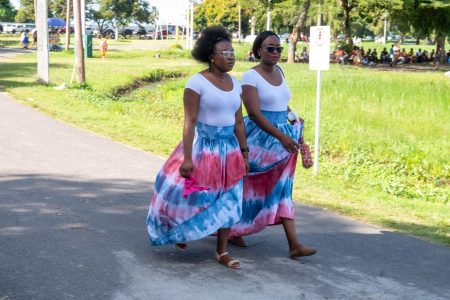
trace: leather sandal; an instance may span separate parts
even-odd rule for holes
[[[176,243],[175,246],[176,249],[180,251],[186,251],[186,250],[188,246],[188,244],[184,243]]]
[[[219,255],[216,251],[215,255],[215,259],[218,263],[222,264],[231,269],[236,270],[241,268],[239,260],[234,260],[232,259],[228,262],[227,263],[224,261],[222,259],[223,256],[228,255],[228,252],[225,252]]]
[[[247,248],[247,245],[245,241],[241,236],[236,236],[238,237],[229,238],[228,241],[231,244],[235,246],[243,248]]]

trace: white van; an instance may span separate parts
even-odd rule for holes
[[[5,33],[11,33],[15,34],[16,33],[20,33],[26,30],[27,29],[28,29],[30,33],[35,27],[35,24],[31,23],[8,23],[3,29]]]

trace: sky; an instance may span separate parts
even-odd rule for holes
[[[171,23],[172,24],[185,24],[185,16],[186,10],[189,4],[189,0],[148,0],[151,5],[157,7],[160,16],[159,20],[161,24]],[[13,5],[17,8],[19,7],[19,0],[10,0]]]

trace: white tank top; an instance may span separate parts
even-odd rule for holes
[[[257,90],[258,97],[260,106],[260,110],[269,111],[286,111],[288,104],[290,100],[291,94],[286,82],[283,73],[282,76],[282,82],[279,86],[275,86],[271,84],[265,79],[254,69],[250,69],[244,73],[241,79],[241,86],[247,85],[255,87]]]
[[[241,102],[240,94],[242,90],[238,80],[232,76],[231,77],[233,84],[233,89],[229,92],[221,90],[213,84],[201,74],[197,73],[189,79],[185,87],[192,90],[196,93],[200,95],[200,104],[197,121],[204,124],[221,127],[224,126],[230,126],[235,124],[235,112],[239,109]]]

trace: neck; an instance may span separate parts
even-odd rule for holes
[[[221,79],[225,77],[227,73],[221,71],[216,68],[212,68],[210,71],[211,74],[216,77]]]
[[[260,68],[264,71],[269,74],[273,74],[275,72],[275,68],[274,66],[276,65],[269,65],[261,63],[260,64]]]

